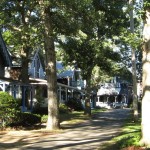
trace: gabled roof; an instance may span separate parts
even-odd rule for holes
[[[61,61],[56,61],[56,69],[59,70],[63,70],[64,68],[64,67]]]
[[[0,31],[0,55],[3,57],[4,65],[10,67],[8,66],[12,66],[12,62],[11,57],[8,51],[2,36]]]
[[[58,72],[57,74],[57,78],[62,78],[69,77],[73,77],[74,73],[74,72],[71,68],[67,69],[65,69],[65,68],[62,63],[63,62],[57,61],[56,64],[56,68]]]
[[[38,47],[36,48],[32,51],[32,53],[30,57],[30,63],[32,63],[35,58],[36,60],[37,56],[40,60],[40,62],[44,71],[45,71],[45,64],[44,60],[45,62],[43,55],[41,53],[41,48]]]
[[[73,77],[74,73],[72,70],[67,70],[59,74],[58,75],[57,77],[60,78]]]

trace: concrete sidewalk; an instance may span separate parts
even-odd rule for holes
[[[14,135],[14,137],[10,134],[8,134],[0,135],[0,150],[4,150],[8,149],[13,150],[83,150],[95,150],[100,147],[101,144],[108,141],[115,136],[120,133],[124,120],[128,117],[129,113],[132,110],[128,109],[112,109],[105,112],[102,112],[96,115],[93,119],[77,125],[63,125],[63,129],[61,133],[53,134],[49,135],[49,133],[44,132],[39,134],[36,132],[31,133],[27,134],[29,132],[23,131],[22,136],[18,136],[19,138],[15,138],[15,136],[17,137],[17,134]],[[24,137],[23,135],[24,132]]]

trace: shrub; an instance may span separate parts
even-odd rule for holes
[[[73,98],[71,99],[69,99],[66,103],[67,106],[72,110],[80,111],[83,110],[83,106],[80,100]]]
[[[37,114],[46,115],[48,114],[48,108],[46,107],[40,107],[33,110],[33,112]],[[64,104],[60,103],[59,106],[59,112],[62,113],[68,113],[68,111],[69,111],[67,106]]]
[[[48,118],[48,115],[43,115],[41,119],[42,124],[43,123],[46,123]]]
[[[59,112],[62,113],[68,113],[69,112],[68,107],[64,104],[60,103],[59,106]]]
[[[21,98],[17,98],[16,101],[16,103],[19,105],[17,106],[22,106],[22,99]]]
[[[46,107],[37,107],[39,108],[35,108],[33,111],[33,113],[37,114],[46,115],[48,114],[48,108]]]
[[[0,91],[0,117],[1,127],[5,127],[7,125],[11,123],[15,120],[16,120],[17,114],[19,111],[19,107],[17,102],[16,99],[15,99],[10,95],[8,94],[10,93]]]
[[[34,127],[32,126],[38,123],[41,123],[41,116],[37,114],[33,114],[29,112],[21,112],[20,114],[19,112],[16,118],[16,120],[9,124],[7,125],[10,127],[17,128],[20,127],[18,128],[27,127]]]
[[[39,123],[41,123],[41,116],[37,114],[35,114],[28,112],[23,112],[19,114],[18,115],[17,120],[12,124],[14,125],[29,126]]]

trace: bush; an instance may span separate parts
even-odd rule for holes
[[[22,106],[22,99],[21,98],[17,98],[16,100],[16,104],[17,103],[19,107]]]
[[[72,110],[80,111],[83,110],[83,106],[80,100],[73,98],[71,99],[70,99],[66,102],[66,106],[67,106]]]
[[[35,114],[28,112],[23,112],[19,114],[18,115],[16,121],[11,124],[11,125],[18,126],[16,125],[25,126],[31,126],[38,123],[41,123],[41,116],[37,114]]]
[[[46,107],[40,107],[35,109],[34,108],[33,113],[44,115],[47,115],[48,113],[48,108]],[[60,103],[59,106],[59,112],[62,113],[68,113],[69,112],[68,107],[64,104]]]
[[[48,115],[43,115],[41,119],[42,124],[43,123],[46,123],[48,119]]]
[[[37,107],[39,108],[35,108],[33,111],[33,113],[43,115],[47,115],[48,113],[48,108],[46,107]]]
[[[8,94],[10,93],[0,91],[0,118],[1,126],[2,128],[11,123],[15,120],[16,120],[17,115],[19,111],[19,107],[17,102],[16,99],[15,99],[10,95]]]
[[[68,113],[69,112],[68,108],[65,104],[61,104],[60,102],[59,107],[59,112],[62,113]]]

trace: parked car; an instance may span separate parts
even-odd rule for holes
[[[127,103],[121,102],[113,102],[112,107],[115,108],[126,108],[127,107]]]

